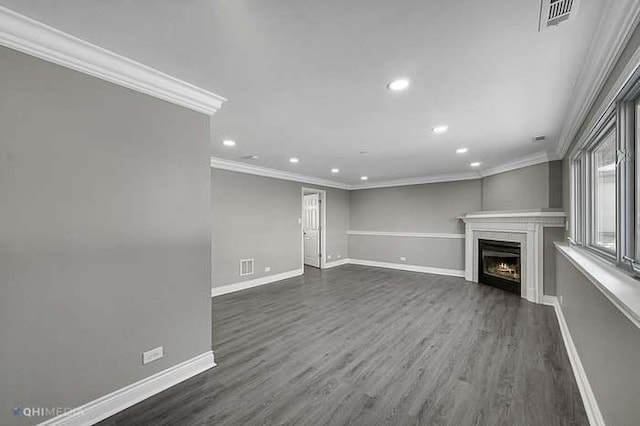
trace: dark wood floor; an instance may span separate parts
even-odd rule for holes
[[[464,279],[350,265],[321,271],[310,268],[303,276],[213,299],[213,346],[218,366],[106,420],[104,424],[133,425],[243,425],[247,424],[362,425],[393,424],[466,425],[573,425],[588,423],[552,308],[529,303],[515,295],[486,286],[465,283]]]

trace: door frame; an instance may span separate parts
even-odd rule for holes
[[[326,190],[309,187],[301,187],[301,209],[300,228],[301,250],[301,268],[304,270],[305,265],[304,260],[304,220],[303,222],[304,214],[304,195],[313,194],[319,194],[320,202],[320,255],[320,269],[326,269]]]

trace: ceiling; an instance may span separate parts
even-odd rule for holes
[[[480,171],[541,151],[554,152],[573,88],[594,33],[603,2],[596,0],[582,0],[577,18],[538,33],[539,2],[531,0],[396,0],[392,1],[242,0],[138,1],[68,0],[56,3],[49,0],[0,0],[1,5],[209,90],[229,99],[212,120],[211,155],[218,157],[350,184],[359,183],[362,175],[369,176],[369,183],[417,177],[470,172],[470,161],[481,161]],[[404,92],[392,93],[385,86],[399,76],[410,78],[411,86]],[[443,124],[450,128],[445,134],[433,134],[432,127]],[[533,136],[547,135],[546,143],[532,143]],[[236,140],[235,148],[221,145],[224,138]],[[462,146],[470,150],[462,156],[454,151]],[[295,166],[287,160],[294,155],[301,160]],[[241,160],[241,156],[258,155],[258,160]],[[341,170],[337,175],[330,172],[335,166]]]

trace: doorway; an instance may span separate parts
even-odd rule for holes
[[[326,245],[325,231],[326,225],[326,191],[312,188],[302,188],[302,267],[309,266],[321,269],[325,267],[325,257],[324,253]]]

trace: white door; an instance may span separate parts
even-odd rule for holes
[[[304,263],[311,266],[320,267],[320,217],[320,194],[311,194],[303,196],[304,204],[303,232],[304,244]]]

